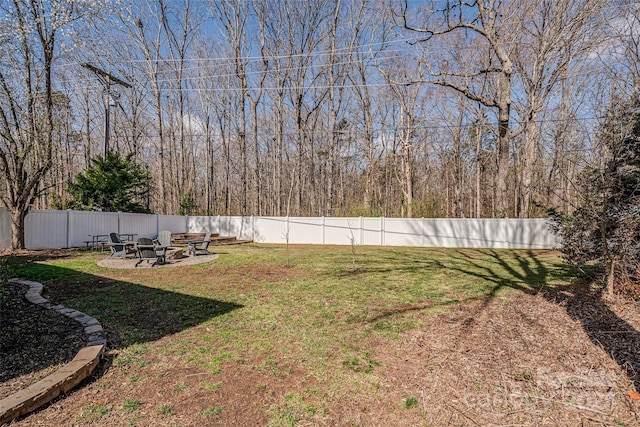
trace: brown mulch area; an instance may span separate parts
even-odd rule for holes
[[[452,314],[443,314],[426,318],[426,326],[407,334],[398,345],[388,348],[379,348],[377,354],[383,366],[389,366],[381,388],[390,401],[400,402],[410,396],[417,398],[416,421],[434,425],[640,425],[640,403],[631,397],[636,390],[633,382],[640,343],[639,337],[620,334],[617,340],[611,340],[605,345],[590,338],[590,334],[610,334],[612,323],[602,317],[603,313],[596,309],[601,303],[584,295],[577,301],[557,300],[555,296],[538,296],[522,294],[509,299],[490,299],[464,304]],[[372,409],[361,425],[391,425],[404,422],[406,414],[377,409],[374,401],[368,400],[364,405]],[[582,321],[574,319],[575,305],[582,305],[584,318],[598,324],[599,332],[590,332]],[[640,327],[639,305],[621,307],[629,315],[633,314],[635,328]],[[622,358],[616,363],[609,354],[621,352],[628,354],[636,354],[622,363]]]
[[[40,307],[27,301],[24,296],[28,288],[26,285],[8,283],[0,303],[0,399],[40,380],[56,370],[59,366],[73,359],[78,351],[86,344],[86,336],[81,325],[68,317]]]

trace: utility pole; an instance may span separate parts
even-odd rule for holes
[[[116,77],[111,74],[96,67],[88,63],[82,63],[82,67],[86,68],[94,73],[105,88],[105,112],[104,135],[104,153],[106,157],[108,151],[110,134],[110,126],[111,84],[120,85],[127,88],[133,87],[128,83]]]

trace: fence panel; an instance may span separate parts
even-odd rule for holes
[[[382,245],[382,230],[384,218],[362,218],[362,236],[360,244],[365,245]]]
[[[81,247],[86,246],[86,242],[92,240],[92,236],[97,235],[107,236],[112,232],[119,232],[119,216],[117,212],[102,212],[80,211],[67,211],[69,216],[69,247]],[[106,236],[102,239],[106,242]]]
[[[230,217],[220,217],[220,228],[219,234],[222,236],[230,236],[235,237],[241,240],[253,240],[254,234],[254,221],[252,216],[234,216]]]
[[[167,230],[173,233],[183,233],[187,232],[188,226],[188,218],[184,216],[168,215],[157,215],[157,226],[158,232],[163,230]]]
[[[506,235],[510,248],[529,248],[533,249],[540,248],[557,247],[559,242],[556,236],[554,236],[549,227],[548,221],[544,220],[530,220],[526,221],[510,220],[504,220],[508,225],[505,229],[507,230]]]
[[[287,232],[290,244],[326,244],[349,245],[353,237],[355,244],[362,245],[500,248],[555,248],[559,246],[559,240],[550,230],[545,219],[520,220],[516,219],[412,219],[390,218],[260,217],[223,217],[152,215],[124,213],[69,211],[33,210],[26,216],[25,244],[28,249],[75,247],[83,247],[92,235],[108,235],[111,231],[123,234],[135,234],[139,237],[155,237],[160,229],[175,232],[211,232],[263,243],[286,243]],[[0,247],[9,247],[11,238],[9,213],[0,208]]]
[[[286,243],[287,217],[256,217],[254,222],[255,228],[254,236],[253,240],[258,243]]]
[[[505,225],[502,220],[484,219],[475,219],[466,221],[465,225],[467,238],[466,239],[466,247],[481,248],[504,248],[508,247],[507,237],[505,233]]]
[[[154,238],[158,235],[156,215],[132,213],[119,213],[119,228],[117,232],[120,234],[130,234],[134,236],[134,240],[143,237],[150,238]]]
[[[384,244],[388,246],[419,246],[423,245],[421,221],[422,220],[416,219],[385,218],[385,227]]]
[[[467,232],[469,236],[469,246],[477,248],[505,248],[509,247],[506,229],[508,225],[502,220],[484,219],[478,219],[467,222]]]
[[[289,217],[288,223],[289,237],[289,243],[294,244],[322,244],[322,230],[323,218],[319,217]]]
[[[443,221],[440,221],[436,219],[420,219],[421,241],[420,246],[433,247],[445,247],[447,242],[450,240],[453,233],[448,224]]]
[[[514,242],[510,242],[509,237],[509,232],[508,228],[510,224],[508,220],[492,219],[487,219],[483,220],[480,220],[481,228],[482,232],[478,239],[479,243],[479,247],[498,248],[514,248],[518,247]]]
[[[254,235],[253,224],[253,217],[249,216],[212,217],[200,216],[190,216],[188,219],[188,232],[209,232],[223,236],[232,236],[241,239],[252,240]]]
[[[472,238],[468,233],[468,222],[474,220],[444,219],[421,219],[422,231],[422,246],[435,247],[472,247]]]
[[[69,247],[68,236],[69,225],[68,222],[69,216],[67,211],[37,210],[31,210],[25,219],[25,245],[26,249],[41,249],[64,248]]]
[[[238,232],[235,236],[239,239],[244,240],[253,240],[255,234],[254,225],[254,216],[248,216],[250,217],[244,216],[246,217],[240,217],[241,224]],[[230,236],[234,236],[234,234],[230,234]]]
[[[187,219],[187,232],[198,233],[203,233],[210,232],[213,234],[220,234],[219,217],[197,216],[189,216]]]
[[[231,217],[221,216],[219,222],[219,234],[225,236],[232,236],[236,234],[240,229],[240,223],[237,217]]]
[[[361,228],[361,223],[360,218],[325,218],[325,228],[324,232],[325,238],[324,240],[325,244],[342,245],[351,245],[351,238],[357,246],[358,245],[362,244]]]
[[[12,233],[11,228],[11,217],[7,210],[3,207],[0,207],[0,249],[10,248],[11,244]]]

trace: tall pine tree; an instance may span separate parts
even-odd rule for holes
[[[67,191],[71,194],[72,199],[66,207],[71,209],[82,210],[93,210],[113,212],[151,213],[146,204],[150,187],[149,173],[134,161],[132,154],[122,157],[118,152],[108,151],[105,156],[98,156],[91,161],[92,165],[83,173],[78,174],[74,181],[69,182]]]

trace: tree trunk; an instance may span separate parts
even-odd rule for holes
[[[478,125],[476,140],[476,184],[476,193],[475,216],[477,218],[481,218],[482,212],[482,188],[481,184],[482,166],[481,154],[482,128]]]
[[[615,271],[616,263],[614,259],[611,259],[607,261],[606,285],[606,293],[609,300],[613,299],[615,294],[614,286],[615,284]]]
[[[519,212],[521,218],[525,218],[531,216],[531,205],[533,197],[535,177],[534,177],[537,161],[535,153],[535,149],[537,140],[537,115],[533,115],[532,119],[528,124],[524,134],[524,156],[522,162],[522,186],[521,205]]]
[[[25,249],[25,219],[28,211],[27,207],[21,206],[12,207],[10,211],[12,222],[11,228],[12,230],[11,249]]]
[[[497,152],[498,157],[497,162],[496,205],[497,215],[500,217],[508,217],[508,187],[507,189],[510,154],[510,137],[509,133],[510,125],[511,90],[510,73],[503,72],[500,78],[498,93],[498,129]]]
[[[301,215],[303,186],[302,179],[302,152],[304,145],[304,132],[302,128],[302,118],[300,109],[302,108],[301,104],[298,104],[296,113],[297,115],[297,148],[295,164],[296,174],[296,189],[295,212],[296,217]]]
[[[413,134],[413,119],[409,117],[405,119],[405,115],[403,111],[403,119],[401,123],[403,124],[402,151],[402,160],[401,165],[403,176],[403,193],[406,209],[406,218],[413,218],[413,174],[411,162],[411,141]]]
[[[284,104],[284,94],[281,92],[278,93],[278,108],[276,114],[276,155],[275,174],[274,197],[276,197],[276,215],[283,215],[283,210],[282,202],[283,198],[283,156],[284,134],[284,120],[283,116]]]
[[[263,187],[262,183],[260,154],[259,143],[258,118],[257,106],[259,101],[251,99],[252,118],[253,124],[252,128],[254,147],[254,156],[255,160],[254,175],[255,179],[254,208],[252,211],[253,214],[260,216],[262,215],[262,195]]]

